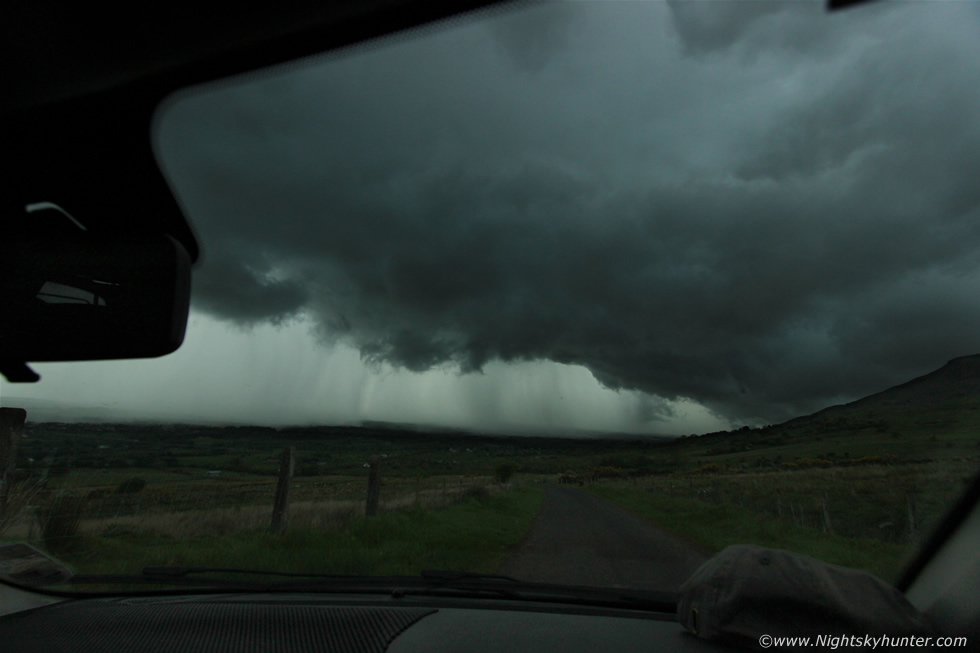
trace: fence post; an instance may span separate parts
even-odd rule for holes
[[[9,490],[13,480],[14,471],[16,467],[16,459],[17,445],[22,433],[23,427],[26,417],[26,410],[19,408],[0,408],[0,525],[6,518],[6,513]]]
[[[271,532],[276,533],[281,533],[285,531],[288,524],[288,496],[295,463],[294,447],[290,446],[284,449],[282,454],[271,525]]]
[[[376,514],[379,502],[381,481],[380,476],[380,458],[376,456],[371,458],[369,465],[368,487],[366,507],[366,516],[372,516]]]

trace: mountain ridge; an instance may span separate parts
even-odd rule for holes
[[[854,410],[859,409],[887,408],[891,410],[902,409],[921,409],[927,407],[933,407],[968,398],[980,398],[980,354],[973,354],[950,359],[942,367],[876,393],[846,403],[828,407],[814,413],[789,420],[786,423],[838,412],[844,409]]]

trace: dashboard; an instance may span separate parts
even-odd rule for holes
[[[262,595],[234,594],[205,596],[74,599],[0,617],[0,638],[7,653],[78,651],[185,651],[189,653],[210,653],[220,651],[275,651],[288,652],[332,651],[409,653],[417,651],[654,651],[687,652],[731,649],[698,639],[684,631],[674,615],[547,604],[528,605],[509,601],[440,600],[384,597],[366,600],[359,596]]]

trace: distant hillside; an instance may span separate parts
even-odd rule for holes
[[[775,425],[753,429],[748,427],[684,438],[675,443],[676,457],[716,463],[724,469],[783,468],[787,465],[798,467],[813,464],[829,466],[884,459],[916,463],[941,460],[962,462],[980,460],[980,354],[953,359],[935,371],[859,400],[831,407]]]
[[[115,411],[103,406],[89,406],[67,402],[44,399],[10,396],[5,396],[0,403],[5,407],[15,407],[24,408],[27,412],[27,421],[32,422],[100,422],[112,419],[125,419],[133,417],[129,415],[120,416],[113,414],[121,411]]]
[[[840,443],[862,441],[869,447],[884,446],[880,438],[885,437],[904,441],[910,453],[921,448],[911,446],[912,442],[924,439],[946,438],[974,440],[980,435],[980,354],[954,358],[937,370],[880,392],[846,404],[829,407],[815,413],[790,420],[762,431],[782,442],[810,442],[815,439],[840,438]],[[936,445],[925,445],[926,450]]]
[[[848,404],[851,408],[884,407],[902,407],[923,408],[966,399],[970,400],[980,398],[980,354],[954,358],[937,370],[897,386]]]
[[[0,398],[0,406],[24,408],[27,412],[26,421],[30,423],[148,423],[197,423],[210,424],[221,423],[214,420],[202,420],[191,415],[172,412],[153,414],[138,411],[122,409],[115,406],[83,404],[67,401],[6,395]]]
[[[86,405],[65,401],[4,395],[0,400],[0,406],[24,408],[27,412],[27,422],[37,424],[51,423],[82,424],[195,425],[213,427],[267,427],[305,432],[322,428],[348,428],[365,434],[374,432],[444,436],[503,437],[518,437],[649,442],[670,442],[672,436],[569,428],[530,428],[513,425],[498,430],[469,428],[431,424],[401,423],[376,420],[364,420],[358,423],[335,423],[315,425],[289,424],[253,424],[201,418],[188,413],[175,412],[154,414],[121,409],[103,405]]]
[[[811,415],[791,420],[787,424],[816,419],[839,418],[849,414],[855,416],[882,413],[926,412],[943,407],[950,407],[966,404],[980,403],[980,354],[952,359],[939,369],[901,384],[846,404],[826,408]]]

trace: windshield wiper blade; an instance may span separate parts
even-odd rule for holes
[[[530,582],[504,575],[458,571],[424,570],[417,576],[369,576],[298,573],[252,569],[197,567],[145,567],[140,574],[124,575],[77,575],[68,580],[66,584],[139,584],[172,585],[268,592],[327,592],[384,593],[396,598],[411,596],[425,596],[497,598],[526,602],[542,602],[613,607],[671,613],[676,611],[677,593],[623,588],[590,587]],[[267,581],[209,577],[210,574],[261,575],[292,579],[272,582]]]
[[[170,577],[158,576],[146,576],[139,574],[76,574],[58,585],[143,585],[186,586],[257,591],[264,590],[268,584],[252,581],[217,578],[202,578],[174,576]]]
[[[632,608],[641,610],[672,613],[676,611],[677,599],[676,592],[576,586],[557,584],[529,582],[505,575],[450,571],[435,571],[427,570],[420,573],[427,586],[419,588],[409,587],[395,589],[391,594],[395,597],[410,595],[458,595],[467,593],[484,596],[490,594],[522,601],[543,601],[570,604],[582,604]]]
[[[506,575],[477,573],[475,572],[444,570],[422,570],[419,575],[426,581],[442,583],[451,583],[459,581],[496,581],[512,583],[523,584],[523,581]]]
[[[96,584],[117,585],[121,584],[193,586],[254,591],[274,591],[277,584],[259,580],[251,580],[222,577],[209,577],[210,574],[248,575],[263,576],[290,577],[318,583],[328,580],[333,582],[355,580],[363,577],[325,574],[296,573],[254,569],[198,567],[144,567],[139,574],[77,574],[65,580],[64,584]]]
[[[141,570],[142,576],[149,579],[162,579],[167,580],[215,573],[232,574],[244,574],[283,577],[291,577],[307,579],[333,579],[346,580],[360,577],[334,574],[299,573],[268,570],[233,568],[191,567],[146,567]]]
[[[524,598],[517,589],[525,585],[523,581],[506,575],[446,570],[424,570],[419,574],[424,583],[424,587],[413,586],[394,588],[391,595],[396,599],[408,595],[452,595],[483,596],[490,594],[515,599]]]

